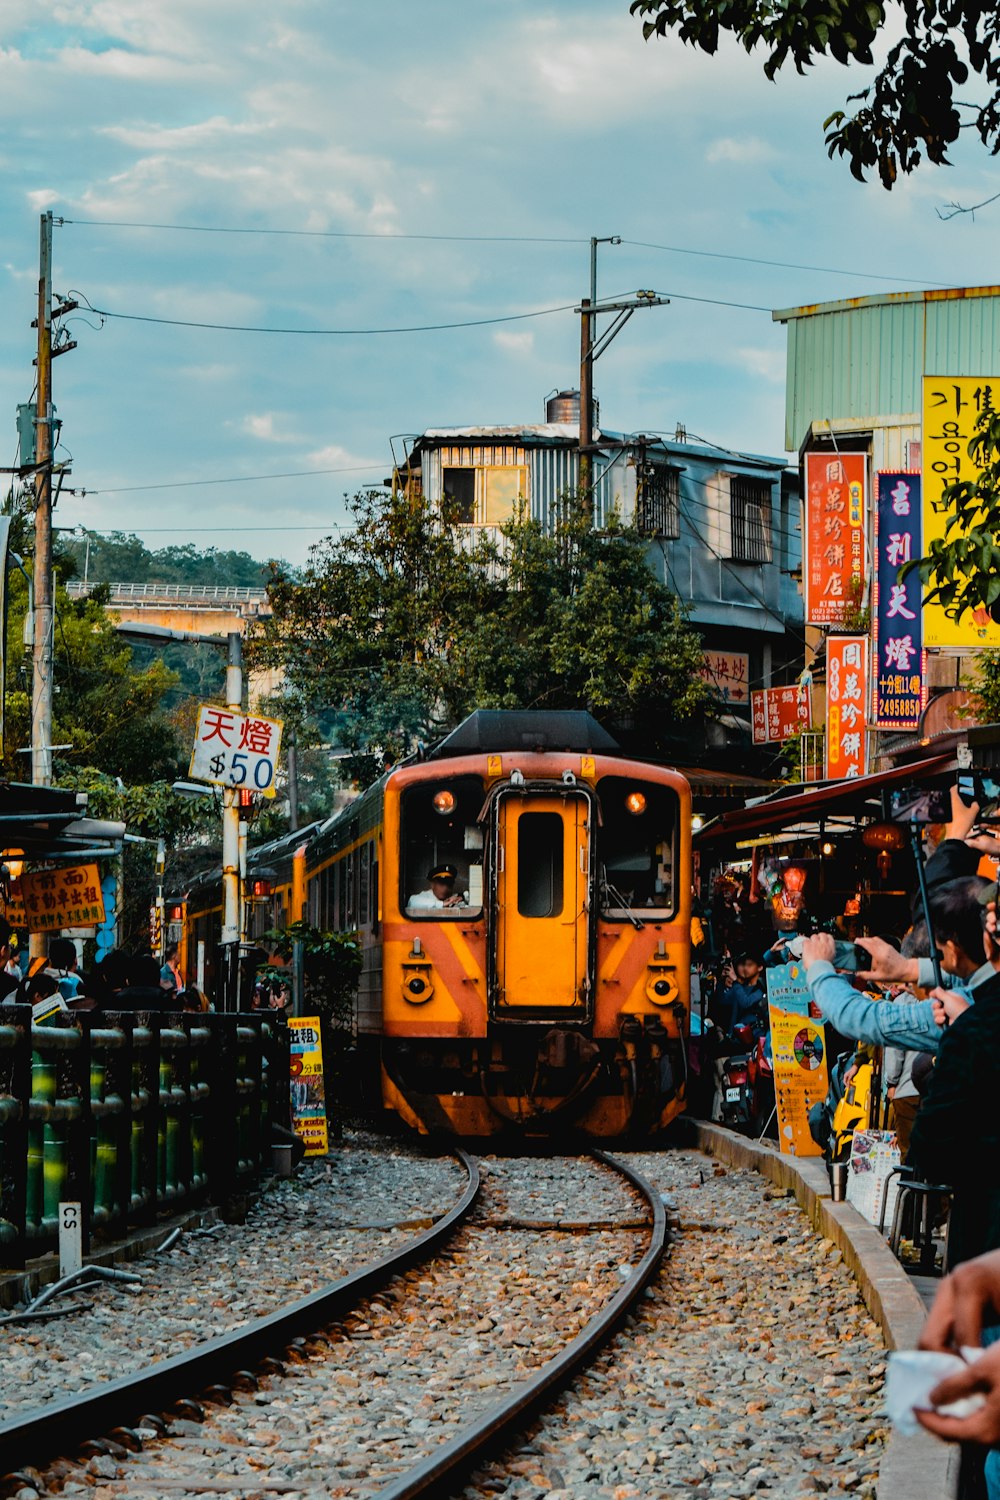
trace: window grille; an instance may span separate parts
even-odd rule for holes
[[[731,524],[731,561],[762,564],[772,561],[771,532],[772,515],[771,508],[771,485],[768,481],[733,473],[730,478]]]
[[[641,479],[636,499],[636,518],[637,528],[642,535],[675,539],[680,536],[679,515],[679,470],[662,465],[648,464]]]

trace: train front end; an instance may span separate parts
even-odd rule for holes
[[[384,809],[381,1058],[383,1103],[417,1129],[479,1138],[513,1130],[531,1136],[572,1129],[596,1138],[649,1138],[684,1108],[690,948],[690,791],[682,775],[613,755],[534,748],[456,755],[401,769],[387,780]],[[454,868],[457,905],[428,905],[428,876],[445,865]]]

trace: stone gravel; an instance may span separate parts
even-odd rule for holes
[[[745,1497],[873,1496],[884,1433],[880,1408],[883,1344],[837,1251],[815,1233],[795,1203],[752,1172],[725,1169],[697,1153],[664,1151],[627,1156],[663,1195],[676,1230],[673,1248],[641,1306],[590,1371],[578,1378],[514,1449],[474,1475],[465,1500],[504,1496],[542,1500],[695,1496],[702,1500],[741,1500]],[[401,1278],[333,1330],[327,1347],[197,1424],[175,1419],[172,1438],[126,1460],[101,1456],[71,1473],[62,1492],[102,1499],[198,1494],[285,1495],[294,1500],[370,1495],[554,1353],[614,1293],[647,1244],[641,1202],[620,1177],[584,1158],[484,1158],[484,1190],[473,1220],[430,1265]],[[386,1226],[449,1207],[462,1187],[458,1165],[424,1160],[394,1144],[358,1139],[266,1200],[248,1227],[211,1235],[142,1269],[160,1281],[136,1294],[98,1293],[106,1314],[102,1370],[120,1374],[123,1347],[138,1338],[166,1354],[178,1348],[190,1323],[168,1299],[216,1277],[248,1301],[230,1326],[381,1253],[404,1232]],[[95,1343],[94,1313],[36,1332],[6,1330],[4,1401],[28,1357],[35,1390],[52,1378],[53,1349],[64,1354],[55,1388]],[[545,1228],[555,1222],[599,1225],[589,1231]],[[261,1280],[269,1282],[264,1300],[254,1300]],[[256,1291],[242,1286],[249,1266]]]
[[[68,1296],[65,1301],[90,1303],[90,1310],[47,1321],[0,1327],[0,1357],[5,1378],[0,1383],[0,1416],[78,1392],[222,1334],[337,1279],[400,1246],[453,1206],[465,1186],[465,1169],[453,1157],[430,1158],[410,1146],[357,1132],[338,1144],[328,1160],[305,1163],[296,1177],[274,1180],[241,1225],[221,1224],[185,1234],[172,1250],[128,1264],[143,1280],[137,1288],[105,1284]]]

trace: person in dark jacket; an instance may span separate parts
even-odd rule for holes
[[[160,982],[160,965],[152,955],[146,954],[125,959],[126,985],[115,992],[104,1004],[110,1010],[158,1011],[165,1008],[165,1002],[173,1004]]]
[[[731,981],[722,993],[722,1024],[730,1034],[736,1026],[743,1024],[754,1024],[766,1028],[768,1021],[767,996],[763,965],[754,953],[742,952],[735,959],[734,970],[728,970]]]

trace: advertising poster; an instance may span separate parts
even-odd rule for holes
[[[967,450],[980,414],[993,405],[993,390],[1000,390],[1000,383],[989,377],[924,376],[923,387],[922,438],[923,485],[923,540],[925,553],[931,541],[944,536],[949,510],[941,495],[945,487],[959,480],[976,481],[979,472]],[[924,646],[957,648],[1000,647],[1000,626],[994,624],[985,608],[966,613],[957,621],[949,618],[939,604],[933,603],[923,607]],[[920,584],[914,579],[910,586],[915,591]]]
[[[746,704],[749,700],[749,657],[747,653],[733,652],[705,651],[699,675],[722,702],[729,703]]]
[[[866,749],[867,661],[868,640],[866,636],[830,636],[826,642],[827,664],[827,682],[826,779],[848,779],[864,775],[866,768]]]
[[[864,576],[865,488],[868,455],[860,453],[813,452],[805,455],[805,560],[804,577],[806,623],[828,626],[843,625],[849,608],[857,604]]]
[[[281,739],[282,722],[244,715],[212,705],[201,705],[189,771],[192,778],[224,786],[239,788],[271,798],[275,796],[275,778]]]
[[[293,1017],[288,1020],[290,1047],[290,1092],[293,1130],[304,1143],[306,1157],[326,1155],[328,1150],[328,1136],[320,1022],[319,1017]]]
[[[825,1099],[828,1089],[828,1068],[824,1025],[809,1016],[809,1002],[803,965],[794,962],[767,970],[772,1052],[780,1152],[792,1156],[820,1156],[822,1150],[813,1140],[808,1127],[808,1114],[813,1105]]]
[[[872,604],[874,635],[874,658],[872,674],[872,726],[890,730],[916,729],[926,700],[924,653],[922,647],[922,612],[918,595],[911,609],[906,584],[899,582],[899,568],[921,556],[921,476],[902,472],[880,472],[877,477],[877,500],[875,518],[875,542],[876,560]]]
[[[802,731],[810,729],[810,699],[808,689],[801,685],[754,690],[751,694],[753,744],[781,743]]]
[[[60,931],[69,928],[92,927],[106,920],[101,878],[96,864],[83,865],[22,874],[20,882],[27,928],[32,932]]]

